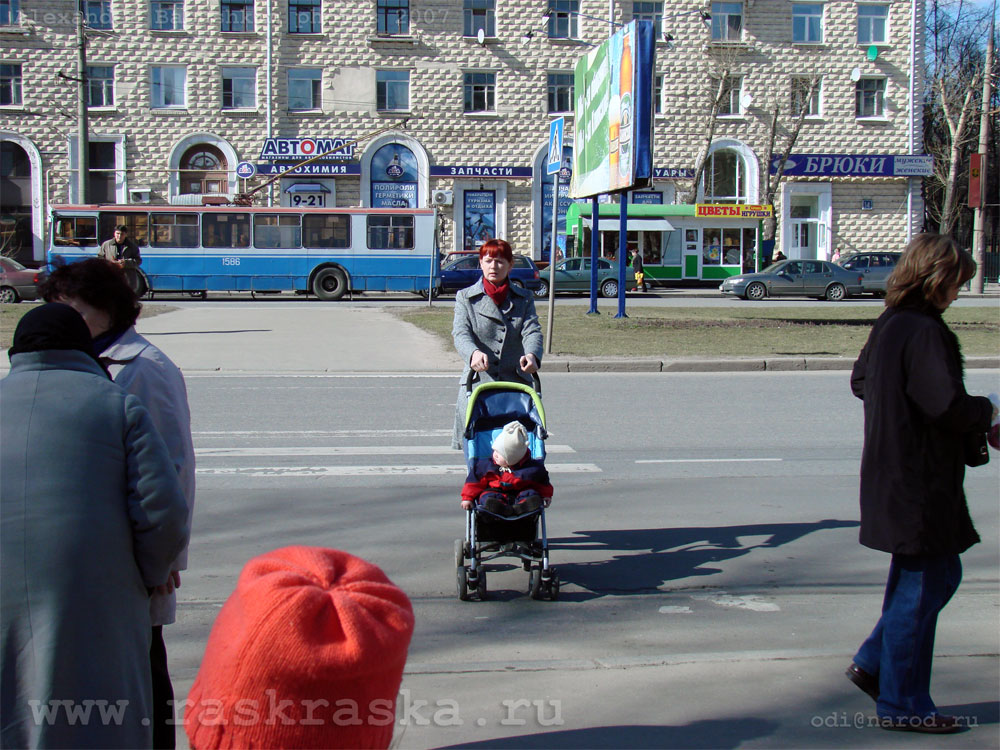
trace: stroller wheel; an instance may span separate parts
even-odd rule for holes
[[[456,539],[454,543],[454,549],[455,563],[457,567],[464,567],[464,542],[460,539]]]
[[[531,598],[536,600],[542,598],[541,589],[541,566],[532,566],[529,573],[529,594]]]
[[[551,571],[551,579],[548,588],[548,596],[551,601],[554,601],[558,599],[560,588],[560,580],[558,575],[555,571]]]
[[[479,601],[485,601],[487,597],[487,586],[485,569],[484,571],[481,567],[478,572],[477,587],[477,593]]]
[[[468,583],[468,570],[463,566],[456,567],[456,589],[459,600],[468,601],[470,597]]]

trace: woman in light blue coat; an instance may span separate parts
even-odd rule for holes
[[[80,315],[66,304],[46,304],[27,313],[18,325],[10,352],[11,372],[0,384],[0,563],[3,573],[0,612],[0,744],[5,747],[151,747],[150,590],[167,582],[172,563],[188,540],[187,507],[177,475],[164,444],[141,402],[112,382],[92,353],[89,331]]]
[[[508,276],[514,260],[511,246],[503,240],[493,239],[482,244],[479,253],[483,278],[471,286],[458,292],[456,296],[452,334],[456,350],[465,363],[457,403],[452,448],[461,449],[467,398],[465,384],[471,371],[478,372],[481,380],[518,381],[531,384],[530,375],[540,369],[543,349],[543,337],[531,293],[522,287],[510,283]]]

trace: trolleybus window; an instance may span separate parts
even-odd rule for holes
[[[368,217],[368,249],[412,249],[414,245],[414,216],[372,215]]]
[[[304,246],[308,248],[336,249],[350,247],[350,216],[346,215],[317,214],[308,214],[303,216]]]
[[[99,217],[99,238],[108,239],[112,238],[116,226],[123,224],[128,228],[128,235],[140,248],[148,245],[148,217],[146,213],[138,213],[118,214],[102,212]]]
[[[280,215],[254,214],[254,248],[277,248],[288,249],[301,247],[300,215]]]
[[[198,215],[193,213],[188,214],[176,213],[153,213],[150,218],[151,222],[151,244],[155,247],[198,247]]]
[[[54,234],[54,245],[59,246],[92,246],[97,244],[97,221],[95,217],[64,217],[56,219]]]
[[[250,246],[250,217],[248,213],[207,213],[203,215],[202,234],[202,242],[205,247],[245,248]]]

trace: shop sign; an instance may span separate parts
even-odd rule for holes
[[[331,138],[266,138],[259,158],[270,160],[302,160],[316,157],[320,154],[327,154],[320,158],[341,160],[354,158],[355,141],[344,137],[335,137]],[[332,153],[325,153],[337,149]]]
[[[465,166],[430,166],[430,177],[458,177],[516,179],[529,179],[533,176],[531,167],[519,167],[471,165]]]
[[[315,163],[297,167],[294,163],[259,163],[255,165],[259,175],[277,175],[282,174],[291,169],[290,175],[303,176],[301,175],[318,176],[360,175],[360,165],[356,163],[348,164]]]
[[[378,182],[372,181],[371,185],[372,199],[372,207],[379,208],[417,208],[417,184],[412,182]]]
[[[409,147],[399,143],[388,143],[377,150],[370,161],[371,193],[371,206],[377,208],[418,208],[418,193],[419,171],[415,155]]]
[[[784,176],[832,176],[913,177],[931,176],[934,157],[923,155],[840,155],[818,154],[797,154],[785,159]],[[783,158],[779,156],[772,160],[770,170],[771,174],[776,174]]]
[[[695,170],[688,168],[655,168],[653,174],[653,180],[693,179],[695,175]]]
[[[464,195],[463,218],[463,249],[468,250],[476,250],[483,242],[496,236],[496,190],[465,190]]]
[[[633,192],[629,193],[630,203],[640,205],[646,204],[659,205],[663,204],[663,193],[658,191],[653,192]]]
[[[743,219],[757,219],[770,218],[773,214],[773,207],[769,205],[718,204],[696,204],[696,217],[732,218]]]

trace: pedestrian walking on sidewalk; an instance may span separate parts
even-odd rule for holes
[[[632,264],[636,285],[636,291],[640,291],[644,293],[647,291],[645,280],[644,267],[641,251],[637,248],[633,251]]]
[[[881,618],[856,655],[846,675],[876,701],[881,726],[891,729],[947,734],[963,728],[954,717],[939,714],[929,692],[937,616],[958,588],[961,577],[960,554],[980,540],[970,517],[963,490],[966,438],[987,430],[995,410],[988,398],[966,394],[958,339],[942,319],[942,314],[957,296],[959,287],[975,274],[975,262],[950,237],[923,233],[909,243],[888,283],[885,312],[879,317],[852,371],[852,392],[864,402],[864,441],[860,480],[861,545],[892,554]]]

